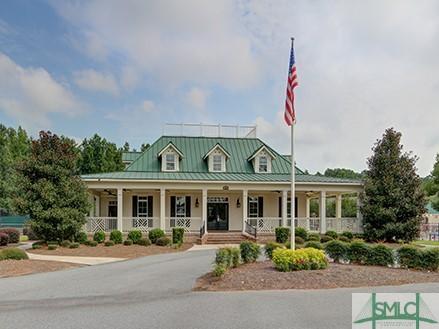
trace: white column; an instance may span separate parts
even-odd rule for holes
[[[322,233],[326,233],[326,191],[322,191],[320,192],[319,205],[320,209],[319,213],[320,217],[320,232]]]
[[[306,197],[305,202],[305,209],[306,225],[306,229],[309,230],[310,226],[310,200],[312,200],[308,197]]]
[[[340,219],[342,216],[342,196],[341,194],[337,194],[336,197],[336,218]]]
[[[286,227],[287,225],[287,210],[288,196],[288,192],[289,191],[286,190],[282,191],[282,205],[281,203],[282,209],[282,227]]]
[[[118,188],[117,191],[117,229],[120,231],[122,231],[123,223],[122,225],[123,215],[123,190],[122,188]]]
[[[360,197],[360,193],[357,193],[357,225],[356,225],[358,233],[363,231],[363,226],[362,221],[363,223],[363,217],[360,209],[361,203]]]
[[[160,191],[160,228],[163,230],[165,230],[166,226],[166,220],[165,216],[166,210],[166,190],[163,188],[161,188]]]
[[[209,233],[207,231],[207,189],[203,189],[202,192],[202,223],[204,223],[205,227],[205,233]]]
[[[242,223],[242,232],[245,232],[245,221],[247,220],[248,210],[248,190],[244,189],[246,190],[243,190],[242,203],[242,211],[243,209],[242,218],[243,216]]]
[[[97,195],[94,197],[96,198],[95,205],[95,212],[94,216],[99,217],[100,215],[100,210],[101,206],[100,197],[101,196]]]

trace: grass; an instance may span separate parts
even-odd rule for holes
[[[417,240],[413,242],[413,244],[418,245],[420,245],[435,246],[439,247],[439,241],[423,240]]]

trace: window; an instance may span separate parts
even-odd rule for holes
[[[222,155],[213,155],[213,171],[222,171]]]
[[[139,196],[138,199],[137,209],[137,213],[138,217],[148,217],[148,197],[144,196]]]
[[[268,160],[266,156],[260,156],[259,159],[259,172],[263,173],[268,172]]]
[[[175,199],[175,211],[176,217],[186,217],[186,197],[184,196],[177,196]]]
[[[171,171],[175,171],[176,169],[176,165],[175,161],[176,157],[175,154],[166,154],[165,157],[166,166],[166,170]]]
[[[258,217],[259,213],[259,206],[258,197],[248,197],[249,206],[248,211],[249,218],[250,217]]]

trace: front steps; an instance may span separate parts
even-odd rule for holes
[[[202,242],[200,238],[199,244],[239,244],[244,241],[249,240],[254,240],[255,239],[247,235],[245,235],[241,232],[210,232],[203,238]]]

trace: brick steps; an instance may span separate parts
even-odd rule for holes
[[[207,244],[239,244],[244,241],[249,240],[251,240],[251,238],[245,235],[244,235],[240,232],[227,232],[223,233],[208,233],[205,242]]]

